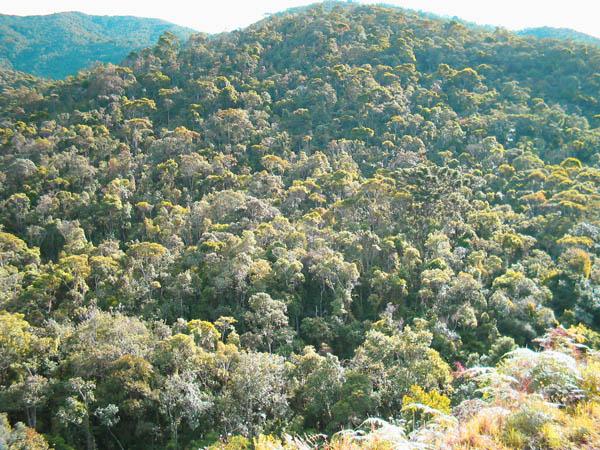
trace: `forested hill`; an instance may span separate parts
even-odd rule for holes
[[[123,66],[105,65],[62,81],[40,80],[11,70],[0,73],[0,410],[0,438],[25,448],[190,449],[241,449],[312,448],[328,439],[330,449],[381,448],[600,448],[600,190],[600,48],[573,42],[522,37],[509,32],[471,29],[455,21],[429,19],[397,9],[344,4],[317,6],[268,18],[243,30],[209,37],[198,33],[185,43],[166,33],[154,47],[129,55]]]
[[[57,79],[72,75],[96,62],[119,63],[131,52],[155,44],[162,33],[169,31],[183,39],[189,37],[194,31],[162,20],[124,16],[96,16],[75,12],[68,12],[41,16],[13,16],[0,14],[0,67],[6,67],[44,77]]]
[[[520,30],[517,34],[524,36],[531,36],[543,39],[555,39],[568,40],[576,42],[598,45],[600,45],[600,39],[590,35],[566,28],[542,27],[531,28]]]

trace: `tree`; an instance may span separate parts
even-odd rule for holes
[[[77,377],[71,379],[66,382],[66,387],[67,391],[70,395],[66,397],[63,405],[58,410],[56,414],[58,420],[65,425],[71,424],[81,427],[85,434],[85,444],[87,450],[93,450],[96,446],[94,437],[92,431],[90,417],[92,413],[92,406],[96,399],[94,393],[95,387],[95,383],[91,381],[87,381],[81,378]]]
[[[106,427],[111,435],[115,440],[120,449],[123,450],[123,446],[118,439],[114,434],[111,429],[115,425],[119,422],[118,411],[118,407],[113,404],[109,404],[105,407],[101,408],[97,408],[94,413],[97,418],[101,424]]]
[[[3,375],[2,380],[8,375],[8,369],[15,367],[22,363],[30,351],[32,343],[34,339],[29,323],[25,320],[23,314],[12,314],[6,311],[0,311],[0,371]]]
[[[24,449],[31,450],[47,450],[51,448],[45,438],[34,430],[25,426],[21,423],[17,423],[13,428],[8,421],[6,414],[0,414],[0,447],[12,450]]]
[[[243,352],[231,369],[230,375],[223,389],[223,393],[215,404],[220,422],[225,432],[234,434],[255,435],[282,418],[287,417],[289,409],[286,393],[285,372],[283,357],[261,353]]]
[[[380,401],[378,393],[374,392],[373,383],[367,374],[362,374],[356,371],[351,370],[346,372],[346,378],[341,388],[339,396],[341,398],[333,405],[332,412],[332,418],[327,427],[328,431],[333,432],[341,429],[347,426],[356,426],[362,423],[366,418],[377,414],[377,410]]]
[[[273,353],[273,345],[279,346],[289,344],[293,334],[288,325],[287,310],[286,305],[282,302],[271,298],[269,294],[263,293],[259,293],[251,296],[248,302],[250,309],[245,316],[246,322],[251,331],[242,336],[255,348],[259,350],[264,347],[269,353]]]
[[[51,383],[47,378],[41,375],[31,374],[31,370],[23,380],[12,384],[5,390],[0,392],[0,398],[6,406],[6,410],[24,410],[27,418],[27,425],[36,430],[37,422],[38,410],[46,404],[50,393]]]
[[[159,398],[160,409],[161,413],[165,415],[169,424],[171,434],[171,438],[175,448],[179,448],[179,436],[178,432],[183,419],[189,428],[193,430],[198,426],[200,417],[207,412],[212,404],[209,396],[202,392],[199,386],[193,378],[193,374],[189,372],[180,373],[176,373],[167,377],[160,391]]]
[[[451,379],[449,366],[443,360],[437,351],[430,347],[433,337],[432,333],[426,329],[426,323],[422,320],[415,320],[413,327],[407,325],[402,331],[395,331],[390,335],[380,331],[372,330],[368,332],[365,341],[357,350],[352,362],[352,367],[356,370],[369,376],[376,392],[380,395],[382,412],[387,415],[401,409],[401,397],[408,392],[412,385],[417,385],[427,390],[438,389],[443,392],[448,390]]]
[[[144,304],[148,307],[152,308],[153,293],[161,290],[161,279],[163,275],[163,271],[168,263],[171,256],[167,248],[158,243],[152,242],[142,242],[133,244],[127,251],[128,265],[131,276],[131,282],[129,289],[133,298],[134,304]]]
[[[325,429],[333,418],[333,407],[340,398],[342,385],[345,380],[344,370],[337,357],[331,354],[324,356],[317,354],[313,347],[305,347],[302,354],[292,356],[293,368],[290,372],[293,396],[293,406],[304,413],[304,427],[309,428]]]

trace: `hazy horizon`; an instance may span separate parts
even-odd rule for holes
[[[192,5],[180,0],[173,0],[168,3],[150,3],[134,0],[125,2],[114,0],[92,3],[79,0],[23,0],[23,1],[0,7],[0,13],[12,15],[41,15],[65,12],[81,12],[94,15],[126,15],[161,19],[202,32],[215,33],[242,28],[251,24],[270,14],[280,12],[289,8],[317,3],[312,0],[257,0],[250,2],[242,2],[231,0],[222,0],[218,2],[203,2],[198,5]],[[362,0],[354,3],[369,4],[386,4],[435,14],[447,17],[455,17],[482,25],[498,26],[513,30],[545,26],[560,28],[568,28],[600,38],[600,30],[597,26],[594,14],[600,7],[594,6],[583,0],[574,0],[568,3],[555,1],[544,1],[536,0],[525,2],[514,0],[506,0],[502,3],[494,1],[472,1],[462,0],[449,2],[442,0],[389,0],[384,2]]]

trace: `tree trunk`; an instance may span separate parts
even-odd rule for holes
[[[95,445],[93,436],[91,432],[89,416],[87,414],[84,421],[85,434],[86,436],[86,449],[89,450],[95,450]]]
[[[110,434],[114,439],[116,442],[118,446],[121,450],[125,450],[124,448],[117,437],[116,436],[109,427],[108,430]]]

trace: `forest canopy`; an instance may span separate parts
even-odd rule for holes
[[[575,42],[519,36],[502,29],[490,31],[387,7],[327,3],[272,16],[243,30],[212,36],[196,34],[184,42],[165,32],[154,46],[131,54],[121,65],[103,64],[61,81],[44,80],[6,69],[0,76],[0,448],[213,449],[330,448],[600,448],[600,104],[600,47]]]

